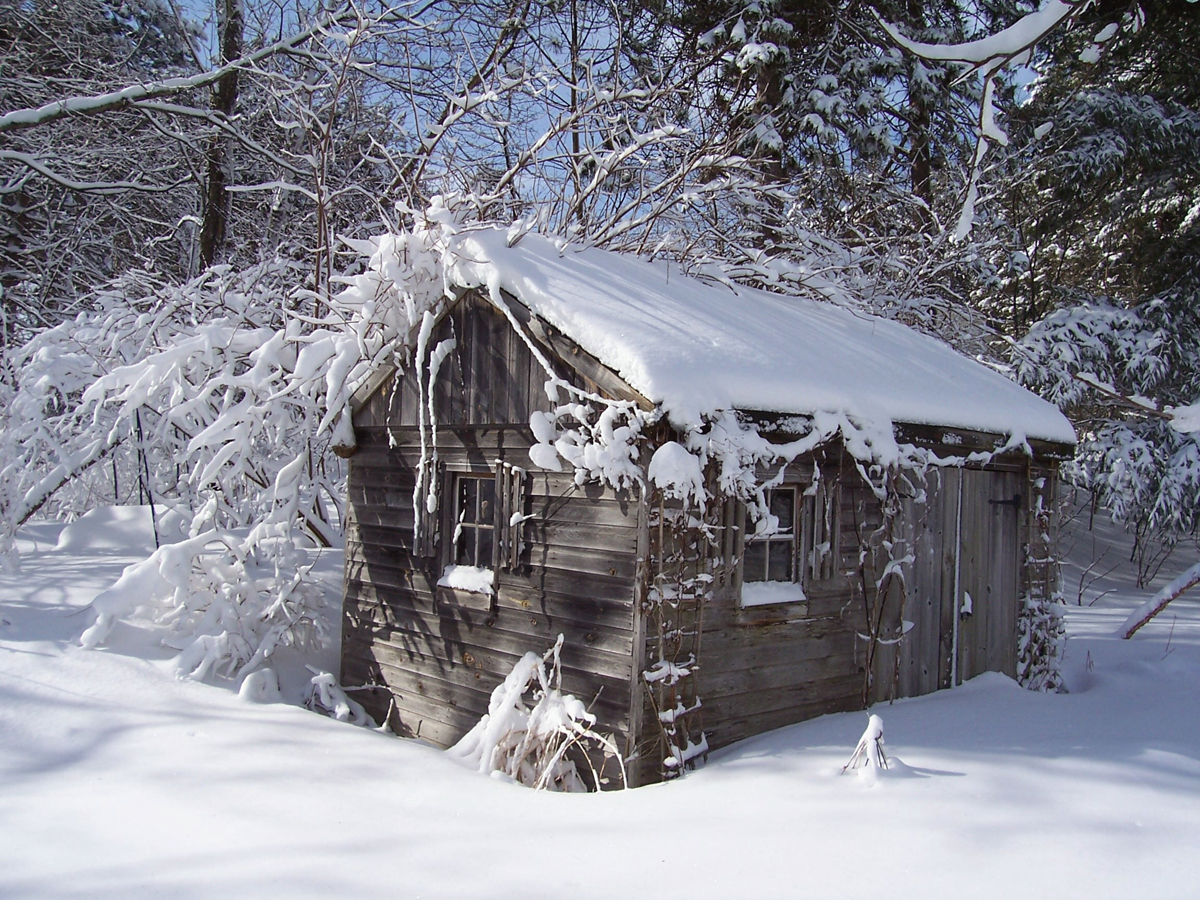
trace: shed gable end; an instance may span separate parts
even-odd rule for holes
[[[433,329],[421,367],[409,362],[397,379],[395,373],[364,401],[354,417],[356,426],[417,426],[420,404],[429,405],[429,358],[440,347],[447,352],[437,368],[433,389],[434,418],[439,427],[457,427],[509,425],[528,426],[531,411],[549,409],[544,387],[547,375],[521,336],[517,335],[504,315],[472,291],[453,304]]]

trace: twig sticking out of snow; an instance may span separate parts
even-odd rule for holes
[[[360,704],[349,698],[337,681],[336,677],[331,673],[306,665],[307,669],[315,674],[311,681],[313,689],[306,705],[309,709],[326,713],[339,721],[347,721],[354,725],[376,728],[376,724]]]
[[[853,754],[841,771],[844,775],[846,770],[863,766],[869,770],[889,769],[888,761],[883,748],[883,730],[882,719],[877,715],[869,715],[868,725],[857,745]]]

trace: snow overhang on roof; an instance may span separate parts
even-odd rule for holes
[[[458,235],[447,257],[447,280],[456,287],[506,291],[621,376],[632,387],[663,408],[674,425],[685,429],[718,411],[734,409],[793,414],[841,413],[863,421],[951,427],[1070,444],[1077,440],[1071,424],[1057,408],[993,370],[938,341],[893,321],[857,313],[837,305],[740,287],[735,290],[685,276],[677,266],[591,248],[560,247],[546,238],[529,233],[511,248],[503,230],[479,230]]]

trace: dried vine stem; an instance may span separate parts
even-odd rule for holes
[[[876,698],[876,670],[881,646],[896,646],[903,637],[903,625],[898,631],[887,626],[888,599],[894,588],[898,600],[897,617],[902,614],[907,598],[907,586],[903,567],[913,562],[912,554],[901,552],[911,544],[911,525],[905,525],[902,504],[905,494],[920,496],[914,489],[910,478],[902,472],[889,470],[875,483],[871,483],[872,492],[879,500],[880,521],[875,524],[866,514],[867,496],[854,505],[855,514],[854,529],[859,538],[859,579],[855,585],[867,630],[857,636],[866,643],[861,697],[864,709]],[[894,697],[899,673],[899,653],[897,651],[887,696]]]
[[[675,778],[709,752],[703,726],[703,707],[696,674],[700,664],[705,605],[713,598],[713,587],[725,562],[722,551],[724,524],[721,519],[724,502],[718,489],[715,466],[709,465],[705,474],[707,500],[700,506],[666,498],[661,490],[655,490],[651,498],[652,557],[654,562],[644,610],[651,628],[657,660],[641,674],[659,729],[653,740],[653,751],[660,760],[660,776],[665,779]]]

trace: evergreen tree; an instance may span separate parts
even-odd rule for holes
[[[1195,535],[1200,522],[1200,441],[1171,411],[1194,403],[1200,395],[1200,157],[1200,81],[1195,75],[1200,52],[1200,9],[1185,0],[1158,0],[1130,8],[1122,4],[1098,4],[1073,30],[1055,35],[1039,62],[1032,100],[1014,116],[1028,143],[1013,168],[1008,211],[1024,260],[1007,285],[1014,329],[1041,317],[1024,341],[1023,378],[1070,409],[1083,437],[1073,477],[1093,490],[1136,531],[1145,571],[1182,536]]]

